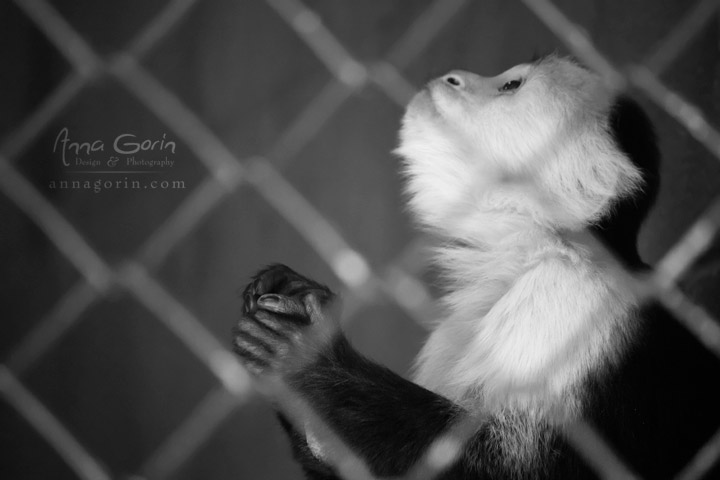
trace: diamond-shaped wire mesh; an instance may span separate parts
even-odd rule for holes
[[[717,35],[717,1],[704,0],[644,14],[666,20],[665,28],[649,25],[632,30],[639,48],[622,45],[621,8],[608,2],[512,2],[433,1],[360,3],[288,0],[237,2],[174,0],[130,6],[116,1],[109,13],[101,3],[17,0],[16,7],[3,6],[7,18],[35,32],[31,45],[43,44],[55,63],[64,58],[66,76],[55,85],[42,84],[46,95],[6,128],[0,147],[0,183],[8,225],[22,228],[19,257],[49,251],[22,280],[53,277],[41,294],[18,295],[9,312],[16,318],[0,371],[0,390],[23,438],[51,447],[67,466],[69,478],[104,479],[121,473],[153,478],[221,478],[199,473],[216,464],[226,477],[294,475],[293,467],[258,467],[256,448],[278,449],[256,439],[274,437],[260,430],[271,422],[269,412],[256,400],[249,379],[227,348],[232,315],[239,310],[236,291],[261,262],[284,260],[317,277],[335,278],[345,297],[346,328],[377,357],[387,360],[391,341],[377,341],[378,335],[409,340],[392,367],[402,371],[422,338],[421,326],[433,317],[432,295],[424,285],[425,240],[416,239],[401,209],[396,165],[389,154],[400,114],[418,83],[459,61],[482,68],[511,66],[538,45],[549,50],[562,45],[615,86],[633,89],[664,118],[661,125],[692,136],[693,161],[703,174],[685,177],[706,182],[694,189],[687,206],[657,205],[661,211],[684,210],[672,223],[654,217],[647,228],[662,240],[646,240],[645,248],[658,265],[653,276],[639,278],[617,269],[630,286],[657,299],[697,336],[699,346],[720,355],[720,326],[704,308],[690,300],[677,284],[709,250],[720,223],[719,168],[709,160],[720,160],[720,134],[705,117],[716,115],[715,105],[693,104],[703,98],[669,87],[662,77],[677,63],[692,60],[710,30]],[[142,155],[160,151],[178,163],[174,171],[165,164],[151,165],[146,177],[134,170],[121,180],[93,164],[59,163],[63,127],[74,141],[88,141],[87,154],[96,154],[94,138],[124,134],[154,136]],[[599,473],[612,479],[631,475],[628,468],[587,424],[568,427],[567,437]],[[700,478],[720,456],[720,430],[681,473],[681,478]],[[63,180],[83,182],[92,174],[90,187],[69,193],[47,185]],[[348,461],[347,478],[368,478],[360,460],[344,449]],[[117,442],[149,431],[134,423],[148,424],[156,431],[125,445],[112,444],[112,428],[119,427]],[[472,420],[449,433],[461,442],[473,431]],[[432,478],[432,466],[420,461],[414,478]],[[168,186],[156,195],[146,195],[152,180]],[[9,44],[6,50],[19,57],[31,47]],[[32,86],[38,72],[28,70],[20,80]],[[610,255],[589,237],[588,244],[612,263]],[[117,395],[125,405],[104,408]],[[711,58],[718,69],[716,35]],[[123,43],[106,32],[126,33]],[[665,163],[677,160],[665,152]],[[705,274],[718,270],[711,262]]]

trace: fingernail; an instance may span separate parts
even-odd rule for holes
[[[277,306],[280,302],[280,297],[275,294],[266,294],[261,296],[258,300],[258,304],[264,307],[272,308]]]

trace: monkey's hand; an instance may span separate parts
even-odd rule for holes
[[[300,275],[284,265],[273,265],[259,272],[245,289],[243,314],[234,329],[234,350],[248,370],[259,379],[283,379],[300,372],[326,349],[339,330],[333,314],[335,296],[327,287]]]

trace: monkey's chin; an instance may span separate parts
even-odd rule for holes
[[[436,108],[429,88],[425,87],[414,96],[408,105],[406,109],[405,117],[408,118],[419,117],[417,116],[425,117],[429,116],[432,117],[437,115],[438,113]]]

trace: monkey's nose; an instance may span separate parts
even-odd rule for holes
[[[461,76],[451,73],[442,77],[443,82],[452,87],[457,89],[461,89],[465,87],[465,83]]]

